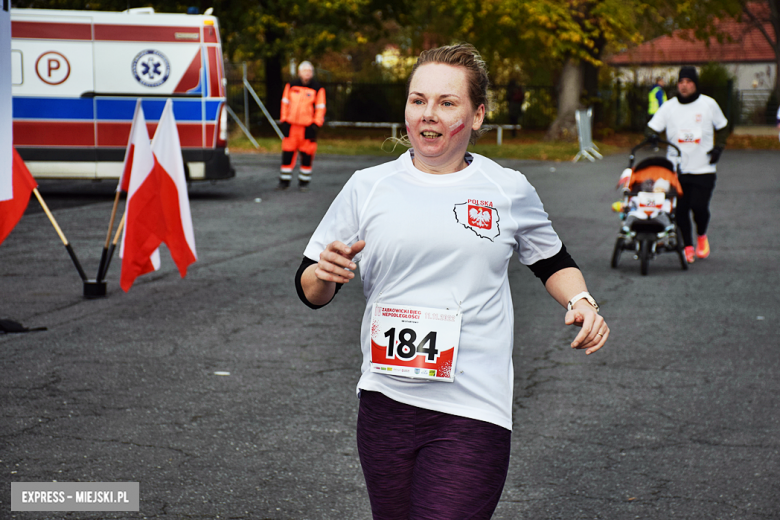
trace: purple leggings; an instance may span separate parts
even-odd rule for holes
[[[423,409],[396,402],[380,393],[362,390],[361,395],[357,431],[357,441],[360,459],[369,495],[374,520],[424,520],[490,519],[497,505],[506,479],[510,455],[511,431],[491,423]]]

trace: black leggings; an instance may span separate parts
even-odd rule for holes
[[[689,213],[692,212],[698,235],[705,235],[710,219],[709,205],[715,185],[716,177],[715,173],[705,174],[685,174],[678,176],[684,194],[678,198],[676,213],[676,218],[685,246],[692,246],[693,242],[691,221]]]

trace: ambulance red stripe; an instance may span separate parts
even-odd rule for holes
[[[95,24],[95,41],[131,41],[164,42],[196,43],[201,41],[200,31],[198,27],[186,26],[157,26],[125,25]],[[192,35],[191,38],[184,35]]]
[[[94,24],[95,41],[132,41],[200,43],[202,39],[199,27],[183,26],[154,26]],[[12,38],[67,40],[92,40],[92,24],[86,24],[37,22],[12,21]],[[216,36],[210,36],[209,41],[216,42]]]
[[[56,23],[28,22],[20,21],[12,21],[12,38],[46,39],[61,40],[92,40],[92,24]]]
[[[127,144],[131,127],[131,123],[99,122],[97,131],[98,147],[125,147]],[[203,142],[202,125],[198,124],[189,124],[178,122],[177,125],[182,148],[203,148]],[[150,136],[153,136],[158,123],[147,123],[147,129]],[[210,124],[211,132],[213,133],[214,124]]]
[[[206,25],[204,28],[204,43],[219,43],[217,31],[215,30],[214,26],[210,26]]]
[[[217,47],[208,47],[208,54],[210,74],[209,73],[210,81],[210,96],[216,97],[221,95],[221,87],[218,75],[217,58]]]
[[[14,146],[87,147],[95,147],[94,122],[70,122],[48,121],[43,124],[39,120],[34,121],[13,121],[13,128]],[[127,144],[126,138],[123,147]]]
[[[201,52],[199,49],[198,51],[187,69],[178,84],[174,90],[174,93],[184,93],[197,87],[200,81],[201,69]]]

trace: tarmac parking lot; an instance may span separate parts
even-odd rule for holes
[[[279,163],[278,155],[234,154],[236,179],[191,185],[190,196],[198,257],[183,280],[165,250],[160,271],[139,278],[128,294],[119,289],[119,258],[112,260],[106,298],[84,300],[81,282],[58,237],[33,198],[19,225],[0,247],[0,316],[42,331],[0,335],[0,468],[5,476],[0,491],[0,518],[364,519],[371,516],[355,443],[360,321],[364,304],[359,281],[346,285],[331,305],[314,312],[299,302],[292,280],[310,235],[351,172],[389,159],[363,156],[317,156],[310,192],[274,192]],[[624,254],[618,270],[609,267],[619,222],[609,205],[619,198],[614,186],[628,157],[612,156],[596,162],[563,163],[505,160],[499,163],[522,171],[538,191],[558,233],[583,271],[612,331],[607,347],[591,356],[567,348],[576,331],[563,325],[564,312],[527,268],[515,261],[509,269],[515,313],[513,450],[509,473],[495,519],[771,519],[780,517],[780,291],[780,154],[769,151],[726,151],[721,159],[709,235],[713,255],[683,271],[675,254],[661,255],[650,263],[649,276],[640,276],[638,261]],[[39,188],[89,274],[96,272],[113,200],[115,182],[44,181]],[[139,482],[140,512],[11,512],[10,482]]]

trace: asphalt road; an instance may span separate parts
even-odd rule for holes
[[[358,341],[362,303],[360,282],[348,284],[329,307],[313,312],[298,302],[292,281],[308,237],[352,171],[385,161],[381,158],[317,156],[311,192],[274,192],[279,158],[275,155],[235,155],[237,178],[226,182],[192,185],[190,194],[199,260],[182,280],[166,251],[161,271],[140,278],[128,294],[119,289],[119,261],[115,259],[108,276],[108,297],[85,301],[81,282],[56,234],[35,202],[0,249],[0,316],[47,331],[0,335],[0,466],[4,476],[0,491],[0,518],[368,519],[370,512],[355,444],[356,385],[360,361]],[[538,190],[558,232],[582,269],[613,331],[607,347],[588,357],[567,347],[576,332],[563,326],[563,311],[525,267],[514,261],[510,270],[516,318],[513,454],[505,490],[494,519],[772,519],[780,517],[780,341],[778,331],[780,243],[780,177],[777,152],[726,151],[721,161],[710,232],[712,256],[683,272],[674,254],[653,259],[648,277],[639,274],[639,262],[625,255],[617,271],[608,266],[619,222],[609,207],[617,197],[613,187],[628,158],[616,155],[594,163],[500,162],[523,171]],[[139,513],[11,513],[9,482],[53,482],[140,482]],[[40,187],[89,274],[96,271],[112,203],[114,184],[44,181]]]

